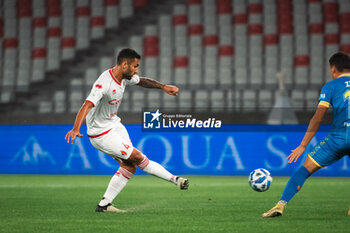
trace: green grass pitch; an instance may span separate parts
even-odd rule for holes
[[[8,233],[15,232],[21,233],[28,232],[69,232],[80,233],[98,232],[129,233],[146,232],[159,233],[182,232],[186,233],[193,232],[243,232],[247,233],[252,232],[349,232],[350,218],[347,214],[349,204],[350,178],[323,178],[313,177],[308,180],[301,191],[289,204],[283,217],[270,219],[262,219],[261,214],[273,206],[278,200],[288,179],[275,177],[270,190],[260,193],[253,191],[248,185],[247,177],[222,177],[190,176],[190,187],[188,191],[179,190],[173,185],[157,178],[149,176],[134,176],[113,203],[119,208],[129,210],[129,213],[94,213],[95,207],[103,194],[110,179],[110,176],[46,176],[0,175],[0,232]]]

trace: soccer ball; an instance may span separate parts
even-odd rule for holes
[[[271,178],[270,172],[265,169],[261,168],[257,169],[256,169],[250,173],[249,178],[249,184],[252,189],[259,192],[263,192],[269,189],[271,185],[272,181],[272,176]]]

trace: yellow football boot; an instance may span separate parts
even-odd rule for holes
[[[278,203],[278,204],[268,211],[263,214],[262,217],[266,218],[269,217],[277,217],[282,216],[284,209],[286,204],[280,203]]]

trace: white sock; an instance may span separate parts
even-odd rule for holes
[[[130,178],[132,177],[133,173],[132,173],[121,167],[120,167],[116,174],[114,175],[110,181],[106,191],[104,195],[103,196],[104,198],[100,201],[99,206],[105,206],[112,202],[115,198],[125,186]]]
[[[162,166],[158,163],[150,160],[145,156],[144,160],[142,161],[140,165],[138,165],[141,169],[149,174],[153,175],[168,181],[173,183],[176,184],[177,184],[176,176],[175,176],[169,172]]]

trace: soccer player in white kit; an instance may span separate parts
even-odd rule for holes
[[[126,129],[121,122],[117,114],[118,109],[121,103],[126,85],[138,85],[147,88],[159,88],[166,92],[167,94],[177,96],[179,89],[175,86],[163,84],[151,79],[137,76],[139,65],[140,55],[132,49],[126,48],[119,53],[117,59],[117,63],[114,67],[103,72],[95,82],[90,93],[77,115],[74,124],[73,129],[66,134],[65,141],[73,143],[75,138],[84,136],[79,131],[84,120],[86,117],[87,133],[93,146],[99,150],[113,157],[120,165],[119,169],[112,178],[102,199],[96,208],[96,212],[125,212],[122,210],[118,209],[111,204],[114,199],[124,187],[135,172],[137,166],[147,173],[158,177],[173,183],[181,189],[187,189],[189,185],[188,179],[172,175],[172,174],[159,164],[150,160],[141,152],[135,148],[133,146]]]

